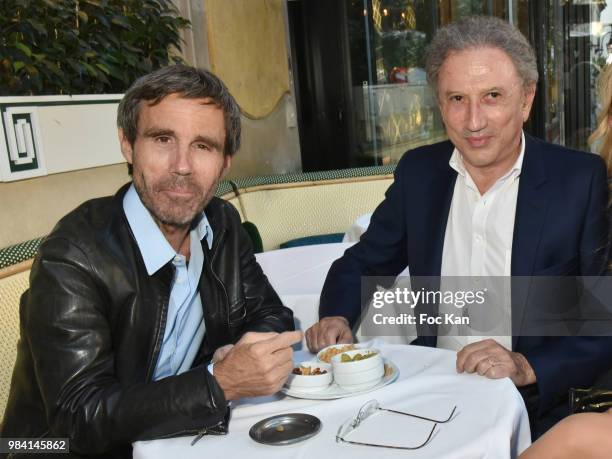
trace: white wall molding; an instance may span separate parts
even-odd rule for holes
[[[1,157],[0,166],[2,181],[9,181],[30,178],[47,174],[41,137],[37,106],[18,106],[16,107],[8,107],[3,111],[4,141],[0,143],[0,153]]]
[[[104,95],[5,97],[0,97],[0,116],[3,128],[0,143],[0,176],[3,181],[13,181],[45,175],[110,165],[124,162],[119,148],[116,125],[116,110],[122,94]]]

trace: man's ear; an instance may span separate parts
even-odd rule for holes
[[[230,155],[224,155],[224,161],[223,168],[221,172],[220,179],[223,179],[229,171],[232,161],[232,156]]]
[[[530,112],[532,107],[535,96],[536,88],[536,82],[532,82],[526,86],[525,85],[524,92],[524,98],[522,108],[523,122],[526,122],[529,117]]]
[[[128,163],[131,164],[133,163],[133,149],[131,144],[128,140],[124,133],[123,129],[119,128],[118,131],[119,141],[122,154]]]

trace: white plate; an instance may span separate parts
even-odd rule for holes
[[[389,365],[393,370],[391,374],[382,378],[376,385],[365,389],[351,391],[339,386],[334,382],[327,388],[320,391],[312,392],[306,392],[284,387],[281,390],[282,393],[296,398],[319,400],[335,399],[348,397],[370,392],[390,384],[398,378],[399,374],[399,369],[394,363],[387,359],[384,360],[385,365]]]

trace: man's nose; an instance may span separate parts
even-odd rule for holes
[[[190,174],[192,170],[190,149],[189,146],[185,146],[179,145],[176,150],[173,156],[173,160],[171,164],[171,172],[181,175],[186,175]]]
[[[487,124],[487,120],[486,115],[479,101],[471,101],[468,106],[467,121],[467,129],[472,132],[476,132],[481,130],[485,128]]]

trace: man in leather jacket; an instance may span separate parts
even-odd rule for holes
[[[234,206],[213,196],[218,183],[228,169],[240,142],[240,111],[224,84],[211,73],[180,65],[163,68],[137,80],[126,93],[117,111],[120,145],[134,180],[120,189],[115,196],[88,201],[62,219],[42,244],[32,267],[29,290],[22,296],[20,308],[21,334],[8,403],[0,436],[37,439],[69,437],[71,456],[131,457],[131,442],[182,435],[225,434],[229,415],[228,401],[247,396],[271,395],[279,390],[293,367],[291,345],[301,340],[301,332],[295,332],[291,310],[283,306],[256,261]]]

